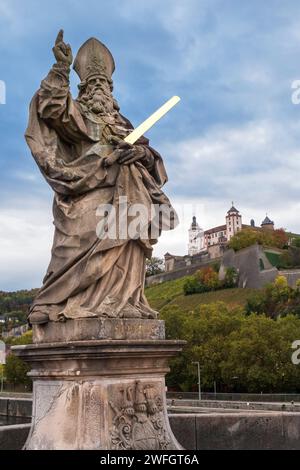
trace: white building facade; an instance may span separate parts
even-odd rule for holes
[[[203,231],[196,221],[196,216],[193,217],[193,221],[189,230],[189,238],[188,253],[191,257],[206,250],[215,245],[224,245],[229,242],[232,237],[239,231],[242,229],[242,216],[232,203],[232,207],[228,211],[225,218],[225,224]]]
[[[205,250],[204,233],[203,229],[199,226],[196,220],[196,218],[194,215],[193,220],[191,226],[188,232],[189,233],[189,237],[188,252],[189,256],[193,256]]]

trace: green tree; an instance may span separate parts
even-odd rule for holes
[[[24,385],[30,389],[31,389],[32,383],[31,379],[27,376],[27,372],[29,372],[30,368],[26,363],[11,352],[6,356],[6,363],[4,366],[4,371],[5,381],[14,388],[20,385]],[[32,330],[29,330],[22,335],[18,337],[13,337],[5,338],[5,343],[10,346],[15,345],[32,344]]]
[[[274,282],[267,285],[264,289],[249,297],[245,308],[247,314],[255,313],[258,314],[264,314],[272,318],[282,317],[292,313],[300,317],[300,288],[298,283],[295,288],[290,287],[285,276],[278,276]]]
[[[221,363],[222,379],[224,383],[233,384],[233,376],[236,377],[233,387],[239,391],[254,392],[291,392],[299,390],[300,369],[291,363],[291,344],[298,336],[300,339],[300,320],[292,316],[286,317],[275,321],[263,315],[259,316],[252,314],[242,322],[239,329],[231,332],[228,338],[228,349],[226,357]]]
[[[29,387],[31,386],[31,379],[27,375],[27,374],[31,368],[26,364],[19,358],[12,353],[10,353],[6,359],[6,363],[4,368],[4,372],[6,379],[7,383],[14,387],[18,385],[25,385]]]
[[[32,330],[28,330],[20,336],[16,337],[9,337],[5,339],[5,343],[11,345],[20,345],[31,344],[32,342]]]
[[[14,311],[22,311],[26,314],[28,310],[28,306],[32,303],[33,299],[37,293],[39,289],[34,289],[30,290],[23,290],[12,292],[8,292],[0,291],[0,314],[3,314]]]
[[[220,302],[215,304],[203,305],[188,313],[182,313],[177,305],[167,306],[162,309],[161,316],[166,322],[167,338],[186,339],[187,343],[182,354],[172,362],[171,371],[167,378],[167,384],[171,387],[178,387],[182,390],[192,390],[197,388],[197,371],[192,362],[199,361],[201,365],[202,384],[204,389],[212,389],[214,380],[218,383],[218,390],[229,391],[252,392],[295,392],[300,391],[300,366],[293,365],[291,361],[292,350],[291,345],[295,339],[300,339],[300,319],[294,315],[289,315],[275,320],[263,314],[259,315],[251,314],[247,316],[241,307],[230,311],[224,303]],[[285,287],[277,285],[279,290]]]
[[[300,247],[296,246],[290,246],[289,248],[282,253],[279,259],[279,267],[283,268],[300,267]]]
[[[288,242],[288,237],[284,229],[268,230],[259,230],[255,228],[247,228],[238,232],[231,238],[229,243],[229,247],[237,251],[255,244],[259,244],[265,246],[280,248],[286,247]]]
[[[227,288],[232,288],[237,286],[238,280],[238,274],[237,270],[233,267],[228,267],[226,270],[223,286]]]
[[[176,306],[167,306],[162,309],[161,316],[166,322],[167,337],[186,340],[187,343],[181,356],[172,363],[171,371],[167,378],[168,380],[168,385],[180,385],[181,390],[190,390],[196,387],[197,379],[197,372],[195,366],[191,363],[198,360],[202,366],[202,382],[205,387],[212,387],[215,380],[220,384],[222,380],[220,365],[222,359],[226,357],[227,352],[226,347],[226,337],[232,329],[237,328],[243,316],[241,308],[229,311],[224,303],[220,302],[214,304],[206,305],[199,307],[188,313],[184,313]]]
[[[300,237],[298,236],[294,236],[296,237],[292,238],[291,245],[292,243],[292,246],[299,248],[300,248]]]
[[[156,257],[152,257],[151,259],[147,259],[146,262],[146,277],[158,274],[164,272],[164,260],[160,258]]]

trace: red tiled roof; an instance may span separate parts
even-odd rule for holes
[[[226,225],[222,225],[220,226],[219,226],[209,229],[205,231],[204,232],[205,235],[207,235],[217,232],[222,231],[226,231]]]

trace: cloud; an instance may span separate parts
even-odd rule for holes
[[[283,123],[265,120],[252,122],[238,127],[219,126],[209,130],[201,137],[177,142],[176,147],[169,143],[161,145],[162,153],[167,156],[170,181],[167,191],[170,197],[182,201],[190,194],[190,204],[201,204],[203,209],[199,223],[206,229],[224,223],[225,214],[233,199],[245,218],[244,223],[248,223],[254,217],[259,224],[267,211],[274,220],[277,226],[300,232],[300,223],[297,216],[299,208],[299,184],[296,175],[300,173],[299,124],[292,122]]]
[[[267,211],[277,225],[298,231],[299,190],[298,185],[299,164],[300,108],[291,104],[291,82],[300,78],[299,54],[300,50],[299,33],[300,16],[297,3],[293,1],[249,2],[226,1],[214,0],[149,0],[145,3],[138,0],[89,0],[83,4],[78,0],[40,4],[37,0],[0,0],[0,20],[1,80],[5,80],[7,87],[7,104],[0,107],[1,138],[0,142],[1,188],[0,209],[1,235],[0,288],[19,288],[39,285],[48,264],[52,237],[50,192],[30,156],[23,137],[29,101],[53,62],[51,49],[58,29],[64,27],[66,40],[71,43],[74,55],[80,44],[93,34],[110,47],[116,59],[115,90],[122,111],[134,124],[138,124],[173,94],[178,94],[182,99],[179,105],[147,133],[153,146],[163,155],[170,179],[165,189],[173,203],[197,205],[197,218],[204,229],[221,223],[233,199],[247,223],[252,217],[259,223]],[[155,249],[159,254],[167,251],[183,254],[187,252],[187,232],[193,210],[181,215],[182,224],[174,232],[164,233]],[[78,80],[72,75],[72,91],[76,92],[75,86]]]
[[[11,290],[25,288],[39,287],[45,274],[50,259],[50,255],[53,233],[53,229],[51,211],[51,203],[43,201],[23,198],[12,201],[10,206],[0,206],[0,282],[1,290]]]

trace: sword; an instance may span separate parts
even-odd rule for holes
[[[142,123],[127,136],[124,139],[124,141],[130,144],[133,144],[160,119],[180,101],[180,99],[178,96],[174,96],[170,99],[163,105],[158,109],[151,115]],[[116,162],[119,158],[119,154],[118,149],[117,151],[113,151],[111,155],[105,158],[105,166],[109,166]]]

